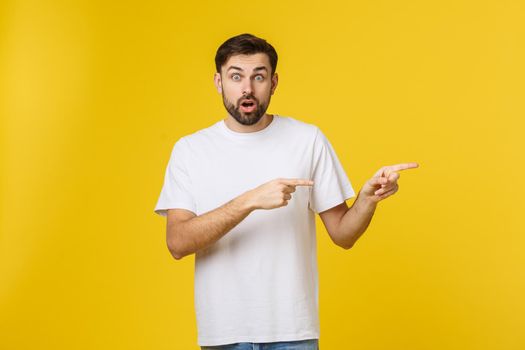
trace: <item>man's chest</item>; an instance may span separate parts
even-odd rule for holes
[[[298,144],[291,144],[274,142],[270,144],[248,145],[231,145],[211,147],[205,151],[195,152],[190,171],[192,186],[199,214],[215,208],[240,195],[245,192],[276,178],[292,178],[309,179],[312,172],[312,151],[306,146]],[[298,198],[303,191],[307,196],[308,188],[301,188]],[[295,189],[299,190],[300,186]]]

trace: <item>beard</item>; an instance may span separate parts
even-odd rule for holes
[[[236,106],[225,97],[224,93],[222,91],[223,103],[229,114],[241,124],[244,125],[252,125],[257,123],[265,114],[269,104],[270,100],[270,95],[266,104],[260,102],[252,95],[248,95],[244,96],[238,100]],[[246,113],[240,110],[240,106],[242,99],[252,99],[256,106],[255,110],[251,112]]]

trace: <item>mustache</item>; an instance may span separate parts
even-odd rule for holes
[[[255,96],[251,95],[247,95],[245,96],[244,96],[238,100],[238,106],[243,102],[246,100],[251,100],[255,101],[256,104],[260,103],[259,102]]]

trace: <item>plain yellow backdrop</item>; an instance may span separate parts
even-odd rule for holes
[[[173,143],[179,138],[226,117],[221,98],[213,86],[214,55],[218,45],[231,36],[247,32],[267,39],[278,50],[280,82],[268,111],[316,124],[328,136],[357,191],[381,166],[416,161],[421,167],[401,172],[399,192],[380,203],[368,230],[348,252],[332,244],[318,217],[321,349],[525,349],[525,297],[525,229],[523,218],[524,125],[525,4],[521,1],[278,1],[254,2],[224,1],[183,2],[171,1],[44,1],[10,0],[0,3],[0,181],[0,349],[198,349],[193,300],[193,255],[176,262],[165,245],[165,219],[153,213]]]

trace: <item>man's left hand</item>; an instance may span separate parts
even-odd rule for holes
[[[399,179],[400,175],[397,171],[414,168],[417,168],[420,164],[413,162],[411,163],[405,163],[382,167],[377,171],[371,179],[367,181],[361,190],[360,193],[373,202],[376,203],[390,196],[398,191],[399,186],[396,181]]]

